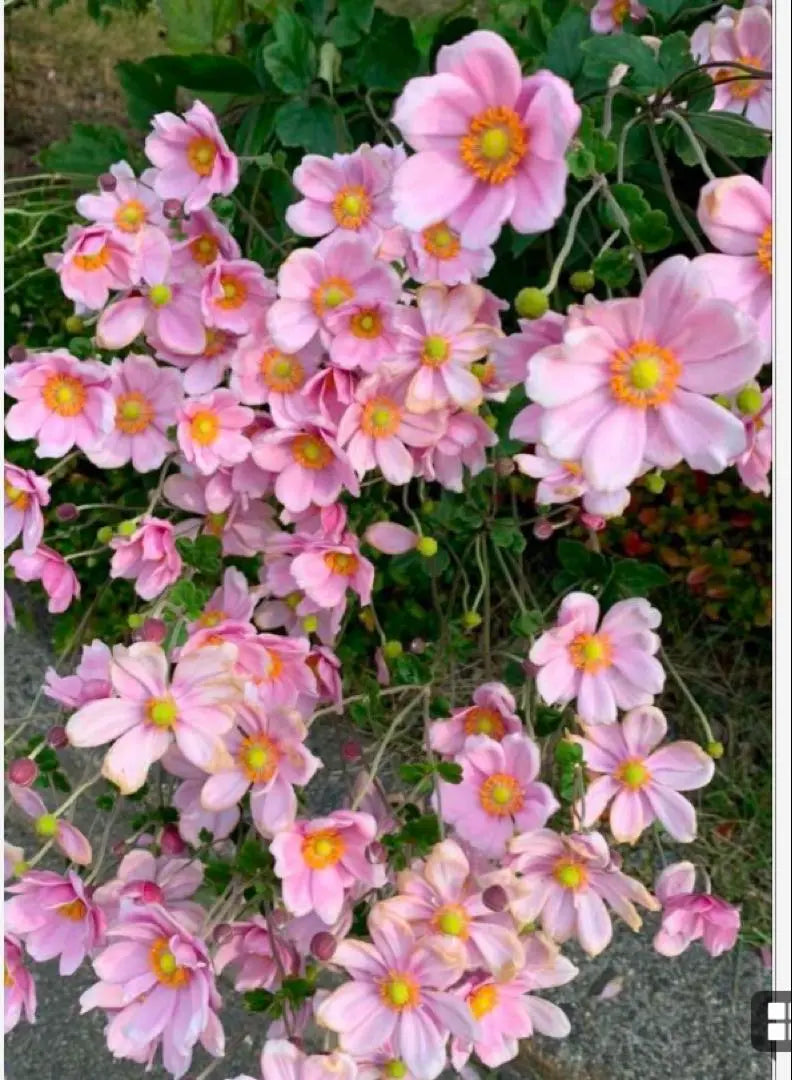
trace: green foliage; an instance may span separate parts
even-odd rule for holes
[[[106,125],[92,125],[75,122],[67,138],[53,143],[39,154],[38,160],[43,169],[56,173],[83,177],[93,179],[99,174],[106,171],[113,163],[130,157],[129,145],[123,135],[117,128]]]

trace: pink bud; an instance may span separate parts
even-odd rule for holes
[[[383,844],[378,841],[372,841],[367,847],[365,851],[365,857],[370,864],[381,864],[387,861],[387,852]]]
[[[606,525],[606,521],[602,516],[590,514],[584,511],[582,511],[580,515],[580,520],[585,526],[594,531],[600,531],[604,529]]]
[[[546,540],[552,537],[553,533],[553,527],[547,520],[540,520],[534,524],[533,531],[534,537],[539,540]]]
[[[116,190],[117,184],[116,177],[110,173],[102,173],[98,179],[98,184],[101,190],[105,192],[112,192]]]
[[[163,620],[155,618],[149,618],[144,621],[140,631],[140,640],[156,644],[161,644],[164,640],[167,634],[167,626]]]
[[[62,749],[68,745],[68,738],[66,728],[61,725],[53,725],[47,733],[47,743],[54,749]]]
[[[27,356],[27,350],[23,345],[15,344],[8,349],[8,354],[9,360],[13,363],[19,363],[24,361]]]
[[[317,932],[310,941],[310,953],[317,959],[323,962],[329,961],[335,953],[336,947],[336,940],[333,935],[328,932]]]
[[[289,923],[290,917],[288,913],[283,909],[277,909],[271,913],[271,921],[274,928],[281,929]]]
[[[76,505],[72,503],[63,503],[55,508],[55,515],[59,521],[64,522],[75,520],[79,515],[79,511]]]
[[[422,655],[426,650],[427,645],[424,639],[420,638],[414,638],[409,647],[411,653],[418,655]]]
[[[160,838],[160,847],[163,854],[177,856],[182,854],[186,849],[186,845],[180,835],[176,826],[172,824],[168,824],[163,829]]]
[[[28,787],[32,785],[39,774],[39,770],[34,760],[26,757],[14,760],[9,766],[8,775],[10,781],[19,786]]]
[[[164,201],[162,208],[163,216],[168,220],[173,220],[177,219],[182,215],[183,209],[181,201],[174,198],[169,198]]]
[[[163,894],[159,885],[151,881],[144,881],[141,886],[140,893],[141,900],[145,903],[151,904],[162,903],[163,899]]]
[[[508,904],[508,896],[505,889],[501,886],[496,884],[485,889],[482,895],[482,900],[485,906],[490,910],[496,912],[501,912],[505,910]]]
[[[362,756],[362,748],[359,742],[352,739],[348,739],[343,742],[341,746],[341,755],[343,760],[349,764],[353,764],[361,760]]]

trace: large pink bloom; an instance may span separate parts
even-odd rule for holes
[[[476,31],[455,44],[441,48],[436,59],[436,75],[411,79],[395,105],[393,120],[407,141],[418,153],[399,168],[394,180],[395,219],[410,230],[421,229],[448,218],[466,246],[479,249],[494,242],[507,218],[518,232],[533,233],[550,229],[563,209],[567,174],[565,155],[581,117],[568,83],[545,70],[523,79],[518,59],[504,39],[489,31]]]
[[[212,627],[229,620],[239,622],[250,621],[255,604],[255,597],[249,588],[244,574],[233,566],[228,566],[224,571],[222,583],[215,591],[207,602],[196,622],[187,626],[191,632],[199,628]]]
[[[182,559],[176,548],[174,527],[169,521],[147,516],[141,520],[137,528],[129,537],[117,536],[110,542],[114,552],[111,562],[110,577],[134,580],[136,593],[144,600],[151,600],[180,578],[182,570]]]
[[[214,264],[218,258],[233,260],[240,258],[241,252],[238,244],[231,234],[210,209],[206,208],[200,211],[192,213],[180,222],[180,233],[184,237],[173,244],[173,268],[183,279],[194,278],[203,279],[205,269]]]
[[[201,832],[211,833],[215,842],[225,840],[237,826],[240,816],[240,809],[236,806],[216,814],[203,809],[200,802],[200,795],[207,774],[186,760],[174,743],[159,762],[165,770],[182,780],[172,795],[172,805],[179,811],[178,832],[183,840],[195,847],[202,846]]]
[[[90,701],[107,697],[111,694],[110,671],[111,649],[99,639],[94,639],[90,644],[82,646],[80,662],[71,675],[59,676],[54,667],[49,667],[45,674],[45,684],[43,691],[46,696],[68,709],[76,709]]]
[[[371,562],[360,554],[358,543],[353,534],[348,532],[342,538],[341,542],[323,541],[319,540],[308,546],[294,560],[291,566],[291,572],[299,588],[315,603],[324,609],[345,605],[347,589],[351,589],[359,596],[362,607],[370,603],[374,577],[374,568]]]
[[[275,286],[265,275],[260,265],[249,260],[240,259],[228,260],[218,257],[204,275],[201,293],[201,308],[207,326],[242,335],[251,332],[262,323],[267,309],[275,297]]]
[[[594,596],[576,591],[565,597],[560,606],[556,626],[541,635],[530,650],[529,658],[539,669],[536,678],[538,692],[546,703],[564,705],[576,698],[576,710],[586,724],[606,724],[615,722],[618,708],[627,709],[652,703],[653,696],[661,692],[665,678],[662,666],[654,657],[660,646],[660,638],[653,632],[661,622],[661,614],[643,598],[620,601],[613,605],[600,621],[599,603]]]
[[[317,370],[322,354],[318,341],[294,354],[287,354],[278,349],[268,334],[250,334],[241,341],[231,360],[230,388],[237,394],[241,402],[248,405],[268,404],[275,424],[280,427],[298,426],[310,418],[310,410],[302,391],[308,380]]]
[[[752,123],[769,130],[773,124],[773,87],[770,79],[742,79],[738,81],[724,81],[747,73],[729,66],[729,61],[736,60],[748,66],[765,70],[772,70],[773,27],[770,12],[761,7],[752,6],[735,13],[733,20],[716,18],[709,39],[709,59],[724,64],[715,76],[715,96],[712,108],[742,114]]]
[[[23,550],[27,553],[32,553],[40,543],[43,535],[44,524],[42,508],[50,503],[50,481],[30,470],[23,469],[9,462],[4,462],[4,547],[11,546],[21,534]]]
[[[598,832],[580,833],[562,836],[548,829],[540,829],[517,836],[511,842],[512,864],[521,875],[520,887],[523,893],[512,902],[512,913],[523,922],[532,922],[540,918],[544,931],[561,944],[574,936],[589,955],[596,956],[606,948],[612,937],[612,926],[606,903],[636,932],[641,926],[641,919],[634,905],[639,904],[651,911],[661,907],[640,882],[622,873],[613,862],[607,843]]]
[[[600,492],[592,490],[583,475],[581,466],[575,461],[559,461],[552,457],[542,445],[537,444],[535,453],[522,453],[515,455],[513,459],[520,472],[539,481],[536,487],[535,500],[538,507],[566,503],[581,497],[584,509],[590,513],[610,517],[620,515],[626,508],[630,499],[629,489],[624,488],[611,492]],[[530,406],[523,413],[529,412]]]
[[[367,373],[374,373],[382,364],[392,361],[397,351],[400,331],[400,308],[388,298],[377,301],[370,300],[344,303],[326,317],[326,331],[332,338],[329,347],[331,363],[340,368],[351,371],[358,369]]]
[[[74,599],[78,599],[81,594],[80,582],[68,562],[57,552],[45,545],[39,545],[32,554],[26,554],[23,549],[18,549],[11,554],[8,561],[18,579],[25,582],[40,581],[48,597],[48,611],[53,614],[61,613],[68,609]]]
[[[639,298],[600,302],[593,300],[571,310],[562,346],[546,348],[532,357],[526,385],[529,396],[545,408],[540,421],[541,440],[555,459],[580,461],[587,480],[597,491],[614,491],[629,485],[641,471],[644,461],[665,469],[683,459],[693,468],[716,474],[745,449],[745,437],[739,421],[706,395],[730,392],[754,377],[763,362],[764,349],[758,337],[756,323],[723,300],[712,299],[708,280],[702,269],[681,255],[668,258],[652,273]]]
[[[174,424],[183,397],[181,375],[172,369],[160,368],[150,356],[130,354],[123,361],[116,361],[111,369],[112,377],[110,389],[115,405],[114,425],[97,447],[89,451],[87,456],[102,469],[118,468],[130,462],[137,472],[147,472],[160,467],[173,445],[167,436],[167,429]]]
[[[73,870],[63,875],[49,871],[32,870],[25,873],[19,882],[6,887],[12,898],[5,903],[4,917],[6,931],[22,939],[29,955],[38,963],[59,957],[59,974],[67,977],[75,972],[89,953],[102,943],[106,924],[104,914],[91,897],[91,891]]]
[[[101,310],[107,302],[111,291],[122,290],[133,284],[137,277],[132,239],[105,225],[83,226],[70,226],[62,253],[49,253],[44,257],[45,264],[58,273],[62,290],[67,297],[93,311]]]
[[[430,727],[430,741],[432,749],[439,753],[452,756],[463,751],[467,737],[475,735],[485,735],[500,743],[505,736],[522,731],[522,722],[515,711],[516,700],[504,684],[496,682],[483,683],[472,695],[473,704],[454,711],[449,719],[433,721]]]
[[[401,872],[398,877],[396,895],[380,903],[378,907],[383,914],[396,916],[411,924],[418,937],[438,935],[442,944],[455,940],[463,942],[467,954],[466,967],[470,969],[484,968],[499,977],[519,969],[524,961],[523,946],[515,931],[513,920],[508,913],[493,913],[483,902],[482,893],[487,883],[479,881],[461,847],[453,840],[445,840],[435,846],[425,861],[416,860],[410,869]]]
[[[212,112],[199,100],[181,118],[170,112],[154,115],[152,122],[153,131],[146,138],[145,149],[147,157],[159,169],[154,178],[154,189],[161,198],[182,200],[186,213],[202,210],[216,194],[229,195],[238,184],[238,162],[222,135]]]
[[[132,909],[107,935],[114,940],[92,962],[99,981],[81,995],[80,1004],[83,1013],[95,1008],[106,1009],[109,1021],[105,1032],[108,1048],[115,1057],[150,1064],[161,1043],[164,1068],[178,1080],[189,1069],[194,1047],[199,1042],[212,1056],[221,1057],[224,1051],[224,1034],[217,1013],[222,1003],[217,991],[206,945],[158,905]]]
[[[731,302],[758,321],[762,340],[769,345],[772,331],[772,279],[773,257],[772,196],[772,157],[765,164],[761,183],[746,174],[710,181],[701,191],[698,209],[699,223],[712,244],[723,254],[708,254],[697,257],[694,262],[708,275],[715,296]]]
[[[559,806],[549,787],[536,780],[540,770],[540,752],[538,746],[525,735],[517,733],[505,736],[500,743],[486,735],[471,735],[465,742],[462,752],[454,760],[462,766],[462,782],[455,784],[440,780],[434,799],[437,811],[473,849],[494,858],[502,857],[514,832],[541,828]]]
[[[318,237],[340,231],[360,236],[374,248],[379,242],[383,233],[393,226],[390,194],[391,172],[385,160],[367,144],[348,154],[334,154],[332,158],[310,154],[305,156],[294,172],[294,185],[304,198],[286,209],[286,221],[293,231],[303,236]]]
[[[275,475],[275,496],[291,513],[300,513],[312,505],[323,507],[337,502],[343,490],[349,491],[353,496],[359,495],[359,483],[346,454],[340,448],[333,437],[320,427],[307,424],[303,427],[275,428],[258,434],[253,441],[252,456],[258,467]]]
[[[40,840],[53,842],[67,859],[79,865],[85,866],[90,865],[93,856],[90,843],[83,833],[71,822],[48,812],[46,805],[37,791],[8,781],[8,791],[14,804],[30,819]]]
[[[206,647],[182,657],[170,677],[167,657],[161,647],[141,641],[128,647],[118,645],[114,648],[110,671],[115,696],[90,702],[77,711],[68,721],[67,732],[71,744],[80,748],[99,746],[112,741],[103,763],[103,774],[126,795],[137,790],[144,784],[150,766],[164,755],[174,739],[187,760],[209,773],[228,767],[230,758],[221,737],[234,723],[231,708],[240,698],[240,687],[231,670],[236,653],[233,647],[227,644]]]
[[[139,848],[131,851],[122,858],[114,878],[107,881],[96,890],[95,899],[113,922],[127,913],[131,905],[142,907],[153,904],[164,907],[172,917],[196,933],[201,926],[206,915],[205,908],[190,899],[203,883],[203,866],[198,859],[176,858],[166,855],[155,856],[152,852]]]
[[[7,1034],[16,1026],[23,1014],[27,1022],[35,1024],[37,1001],[35,984],[33,978],[24,965],[24,955],[20,940],[11,934],[4,934],[4,1033]]]
[[[190,519],[189,525],[196,533],[200,530],[221,540],[223,554],[251,557],[260,553],[275,528],[272,508],[261,500],[247,498],[235,493],[227,503],[224,497],[221,507],[212,498],[211,481],[216,479],[222,474],[216,473],[208,480],[187,466],[183,471],[168,477],[164,487],[165,498],[176,507],[201,516],[204,520]]]
[[[317,1020],[322,1025],[340,1034],[340,1047],[358,1057],[380,1049],[390,1040],[396,1056],[417,1080],[435,1080],[446,1064],[446,1048],[449,1032],[464,1039],[475,1038],[479,1031],[466,1003],[448,990],[463,974],[466,953],[457,940],[441,950],[436,942],[418,942],[410,926],[401,920],[376,911],[369,916],[370,942],[345,940],[338,945],[332,961],[346,970],[353,979],[333,992],[317,1007]]]
[[[195,351],[177,351],[166,346],[154,331],[148,334],[147,342],[154,351],[157,358],[183,370],[184,389],[187,394],[194,395],[204,394],[215,388],[221,381],[237,353],[240,339],[232,333],[203,325],[203,347]]]
[[[396,300],[400,289],[399,280],[394,270],[377,259],[364,239],[335,233],[321,241],[312,249],[298,249],[289,255],[278,271],[278,298],[267,313],[267,326],[276,346],[288,353],[295,353],[308,345],[321,330],[325,341],[330,342],[325,323],[329,315],[343,304],[350,302],[361,303]]]
[[[667,866],[658,877],[655,888],[656,893],[663,906],[661,927],[654,939],[654,948],[663,955],[670,957],[680,955],[694,940],[701,940],[705,950],[715,958],[735,945],[740,927],[740,909],[707,892],[699,893],[695,891],[696,868],[691,862],[680,862]]]
[[[239,803],[250,789],[250,813],[258,830],[265,836],[272,836],[293,822],[297,812],[297,800],[293,785],[305,786],[322,763],[303,744],[308,730],[299,715],[286,711],[265,713],[248,707],[240,707],[237,713],[237,727],[226,735],[226,744],[233,759],[232,766],[208,778],[201,793],[202,806],[213,812],[219,812]]]
[[[36,456],[60,458],[75,446],[84,451],[91,450],[112,427],[115,409],[110,391],[110,367],[96,361],[80,361],[61,348],[52,352],[37,353],[29,359],[11,365],[6,369],[5,392],[18,400],[6,415],[6,430],[10,438],[17,441],[33,438],[37,439]]]
[[[281,879],[284,904],[292,913],[299,916],[314,912],[326,923],[333,923],[341,913],[347,892],[355,886],[364,884],[373,889],[381,887],[386,881],[384,866],[367,861],[366,850],[377,834],[377,823],[371,815],[355,811],[338,810],[325,817],[297,821],[280,831],[271,842],[270,848],[275,860],[275,873]]]
[[[651,706],[633,708],[619,724],[584,728],[584,737],[572,736],[582,746],[586,770],[595,777],[574,809],[584,828],[592,827],[610,804],[609,824],[616,842],[633,843],[654,820],[658,819],[677,842],[691,842],[696,836],[696,818],[694,806],[678,792],[698,789],[709,783],[714,773],[714,761],[699,745],[689,741],[678,741],[656,749],[667,733],[667,725],[663,712]]]
[[[250,408],[240,405],[236,395],[228,389],[218,389],[202,397],[188,400],[179,412],[177,431],[178,443],[187,461],[193,464],[203,475],[210,475],[223,466],[237,465],[248,457],[251,447],[250,439],[242,432],[254,421],[254,414]]]
[[[428,480],[439,482],[443,487],[456,492],[462,492],[465,468],[469,469],[472,476],[478,475],[487,465],[486,449],[497,444],[498,437],[482,417],[463,410],[445,415],[443,431],[436,443],[421,454],[418,463],[417,474]]]
[[[121,161],[110,166],[109,172],[116,182],[112,191],[100,190],[98,194],[83,194],[76,200],[76,209],[81,215],[89,220],[105,226],[130,239],[140,234],[146,228],[163,228],[165,224],[160,200],[151,187],[155,174],[154,170],[145,170],[139,179],[135,178],[134,172],[127,162]]]

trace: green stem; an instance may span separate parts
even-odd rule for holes
[[[649,123],[648,130],[653,150],[660,171],[663,188],[671,206],[675,217],[680,227],[698,255],[703,254],[705,249],[694,230],[687,219],[674,191],[673,182],[669,173],[663,152],[653,124]]]

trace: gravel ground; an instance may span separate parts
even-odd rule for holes
[[[675,960],[665,960],[651,950],[652,916],[644,932],[636,936],[620,925],[607,954],[593,961],[569,952],[582,971],[571,985],[547,994],[567,1010],[573,1025],[572,1035],[562,1042],[541,1038],[534,1039],[525,1058],[500,1071],[501,1080],[747,1080],[770,1077],[770,1057],[752,1051],[749,1036],[751,994],[771,985],[754,951],[739,950],[712,961],[697,945]],[[113,1080],[140,1080],[140,1066],[113,1060],[106,1051],[102,1035],[103,1020],[96,1012],[78,1019],[78,996],[92,980],[87,968],[69,979],[60,979],[53,964],[37,967],[40,1024],[33,1028],[22,1024],[6,1039],[6,1080],[38,1080],[42,1077],[75,1080],[106,1075]],[[35,693],[51,655],[45,638],[10,632],[5,641],[7,717],[22,715]],[[254,1017],[227,1006],[223,1016],[230,1051],[224,1063],[212,1074],[220,1080],[246,1073],[257,1076],[256,1058],[263,1035]],[[604,1002],[597,996],[603,985],[618,976],[624,982],[621,994]],[[328,770],[334,789],[341,781],[332,765]],[[157,1080],[165,1075],[157,1068],[147,1075]],[[196,1060],[195,1077],[206,1062]],[[12,839],[21,840],[11,822]]]

